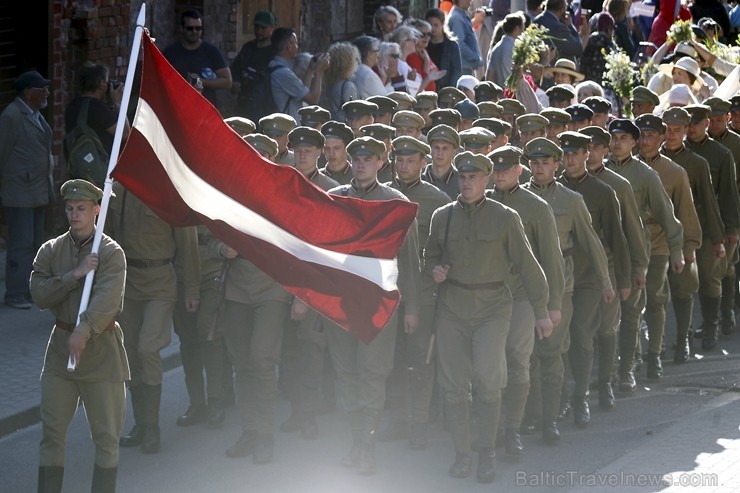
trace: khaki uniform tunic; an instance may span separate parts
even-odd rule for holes
[[[454,166],[452,166],[445,177],[437,178],[432,174],[433,165],[429,163],[422,174],[422,180],[430,183],[449,195],[451,200],[455,200],[459,194],[458,173]]]
[[[345,168],[337,172],[330,170],[328,166],[321,168],[321,172],[325,175],[337,182],[341,185],[349,184],[353,176],[352,170],[349,162],[347,162]]]

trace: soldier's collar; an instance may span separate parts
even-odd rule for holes
[[[649,164],[658,160],[661,156],[660,152],[658,150],[658,152],[654,157],[650,158],[644,156],[640,153],[638,153],[639,158],[644,162],[648,164]]]
[[[601,174],[605,169],[606,168],[603,162],[602,163],[599,168],[598,168],[593,171],[588,170],[590,171],[588,172],[595,176]]]
[[[351,172],[350,162],[346,161],[345,162],[345,167],[340,170],[336,171],[332,170],[331,169],[327,163],[326,167],[324,168],[326,173],[330,175],[331,176],[338,176],[346,174]]]
[[[620,161],[610,155],[608,159],[608,162],[612,165],[619,166],[623,166],[629,163],[633,158],[633,156],[629,156],[623,160]]]
[[[564,179],[570,183],[580,183],[587,179],[589,175],[588,170],[586,170],[586,172],[582,175],[578,177],[573,177],[569,176],[565,171],[562,175]]]
[[[660,149],[662,153],[668,152],[675,155],[679,154],[685,151],[686,149],[685,145],[682,143],[681,147],[675,150],[668,149],[665,145],[666,144],[662,144]]]
[[[379,183],[376,179],[371,185],[366,188],[361,187],[359,184],[357,184],[356,180],[353,178],[350,183],[351,186],[355,191],[364,195],[369,193],[376,188],[379,184]]]
[[[688,144],[696,146],[701,146],[705,144],[710,138],[708,134],[706,133],[705,132],[703,139],[697,142],[691,142],[691,141],[687,139],[685,140],[685,144]]]
[[[313,180],[314,177],[319,174],[319,170],[318,167],[315,167],[313,171],[308,175],[305,175],[305,176],[309,181]]]
[[[553,179],[552,181],[547,184],[542,185],[538,185],[533,179],[530,179],[530,186],[535,189],[540,190],[547,190],[555,186],[557,181]]]
[[[448,172],[443,177],[439,178],[436,177],[433,172],[434,168],[434,164],[431,164],[429,170],[429,176],[433,184],[434,182],[440,181],[448,185],[455,171],[454,166],[450,165]]]
[[[387,169],[391,164],[391,160],[387,160],[379,170],[378,173],[379,174],[383,171]]]
[[[413,188],[418,185],[421,181],[420,177],[409,183],[404,182],[400,181],[397,175],[396,175],[393,180],[396,185],[401,189],[403,190],[407,190]]]
[[[77,240],[72,233],[70,228],[69,230],[70,236],[76,248],[81,249],[91,242],[93,240],[95,233],[95,228],[93,228],[93,232],[90,235],[90,236],[85,239],[81,241]]]
[[[486,201],[486,197],[485,192],[483,197],[477,201],[473,203],[466,203],[461,200],[461,195],[458,195],[457,199],[457,203],[464,209],[476,209],[484,205]]]

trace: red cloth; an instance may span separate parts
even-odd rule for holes
[[[217,110],[188,84],[167,62],[145,32],[143,43],[144,54],[141,96],[129,139],[112,176],[172,226],[204,224],[218,237],[296,296],[365,342],[370,342],[386,324],[398,305],[396,255],[416,214],[416,204],[400,200],[368,201],[329,195],[314,185],[292,167],[276,165],[264,159],[223,121]]]
[[[407,56],[406,61],[409,66],[417,71],[421,76],[422,80],[427,77],[428,73],[423,71],[423,67],[424,63],[420,55],[416,51]],[[420,91],[437,91],[436,82],[432,81],[424,88],[420,88],[419,92]],[[430,58],[430,71],[434,70],[438,70],[438,68]]]

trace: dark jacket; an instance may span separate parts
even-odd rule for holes
[[[446,70],[446,75],[437,81],[437,90],[449,86],[455,87],[458,79],[462,74],[462,64],[460,52],[458,44],[454,41],[445,36],[443,42],[442,55],[440,61],[433,60],[440,70]]]

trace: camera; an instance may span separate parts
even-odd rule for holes
[[[481,10],[485,12],[486,16],[493,16],[493,9],[489,7],[482,7]]]
[[[188,74],[187,79],[187,80],[193,87],[197,86],[197,84],[199,79],[200,78],[194,75]]]
[[[311,63],[316,63],[318,60],[320,56],[320,54],[318,53],[316,54],[314,54],[311,59]]]

